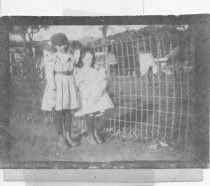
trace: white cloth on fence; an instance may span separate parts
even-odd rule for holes
[[[74,75],[73,77],[74,63],[74,58],[68,54],[67,54],[56,53],[49,56],[44,60],[46,73],[46,77],[47,83],[43,97],[41,110],[46,111],[51,111],[54,107],[57,111],[65,109],[75,109],[79,107],[78,97],[77,92],[77,88],[75,82]],[[67,72],[73,74],[69,75],[66,75]]]
[[[152,67],[153,73],[153,74],[157,74],[158,70],[157,66],[155,62],[155,60],[151,53],[140,53],[139,56],[139,62],[140,72],[141,76],[142,76],[146,75],[150,67]]]
[[[96,70],[96,69],[89,67],[83,67],[82,69],[78,69],[75,75],[76,82],[80,92],[81,105],[80,110],[75,113],[75,116],[83,116],[83,115],[92,113],[97,112],[103,112],[108,109],[114,108],[113,104],[110,98],[105,89],[106,87],[106,76],[105,69]]]

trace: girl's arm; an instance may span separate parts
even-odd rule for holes
[[[107,84],[107,77],[105,69],[100,69],[98,73],[99,73],[99,78],[98,76],[99,80],[99,84],[101,93],[103,93],[103,91],[105,91]]]
[[[102,91],[106,89],[107,83],[107,79],[103,79],[105,80],[102,80],[101,85],[101,89]]]
[[[72,64],[73,62],[73,65],[77,64],[79,60],[80,56],[80,50],[78,49],[76,50],[75,50],[73,54],[70,54],[70,59]]]
[[[76,51],[75,49],[73,56],[75,65],[76,64],[77,64],[79,60],[80,56],[80,50],[78,49]]]
[[[44,59],[45,67],[46,79],[47,83],[50,87],[52,90],[56,89],[54,74],[54,70],[55,60],[52,58],[48,57],[47,59]]]
[[[68,63],[69,67],[68,65],[68,71],[72,72],[74,69],[74,61],[72,57],[71,57],[67,60],[69,60]]]
[[[78,69],[79,68],[75,68],[74,73],[75,82],[77,87],[79,87],[81,83],[82,82],[83,82],[82,76]]]
[[[74,50],[74,54],[69,56],[68,60],[70,60],[68,62],[69,66],[68,67],[68,71],[73,71],[75,66],[75,64],[77,64],[79,60],[80,55],[80,51],[78,48],[75,52]]]

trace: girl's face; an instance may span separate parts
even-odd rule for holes
[[[43,55],[44,57],[48,56],[52,54],[52,52],[47,50],[43,50]]]
[[[56,45],[56,48],[57,52],[64,53],[66,53],[68,50],[68,45],[62,45],[60,46]]]
[[[90,67],[92,62],[93,58],[92,54],[88,52],[89,53],[86,53],[82,60],[84,65],[84,67]]]

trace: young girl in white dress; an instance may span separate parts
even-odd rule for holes
[[[77,52],[73,55],[68,54],[68,47],[69,43],[67,38],[64,34],[60,33],[52,36],[51,39],[52,44],[55,48],[56,52],[48,56],[45,61],[46,77],[47,83],[43,97],[42,106],[42,111],[50,111],[55,110],[55,123],[57,132],[59,137],[58,141],[58,145],[65,148],[69,146],[74,146],[78,144],[74,141],[73,141],[71,137],[72,119],[72,111],[79,107],[79,102],[77,92],[77,88],[75,82],[74,75],[73,77],[74,66],[78,61],[80,53]]]
[[[111,109],[114,108],[113,104],[106,91],[107,79],[106,73],[104,68],[99,69],[95,69],[94,67],[95,61],[95,57],[94,52],[90,49],[85,49],[82,53],[80,59],[80,63],[79,61],[80,66],[75,73],[75,75],[76,83],[79,89],[81,102],[81,107],[79,111],[74,114],[77,116],[85,116],[85,118],[87,126],[88,134],[87,138],[90,143],[94,145],[98,143],[98,144],[101,143],[101,139],[98,135],[96,127],[97,127],[97,120],[96,118],[98,114],[103,114],[107,109]]]

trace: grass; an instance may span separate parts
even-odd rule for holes
[[[158,144],[157,149],[151,149],[152,142],[144,142],[139,139],[141,138],[132,138],[124,137],[121,135],[116,135],[116,133],[110,134],[106,136],[106,142],[100,145],[92,146],[82,137],[81,143],[78,147],[66,149],[60,149],[57,144],[57,136],[55,130],[54,125],[50,125],[42,120],[31,120],[12,118],[10,122],[10,126],[9,131],[15,136],[11,140],[11,149],[6,155],[5,153],[5,158],[10,158],[11,161],[25,161],[23,162],[32,161],[82,161],[99,162],[122,161],[135,161],[139,160],[144,161],[152,161],[156,160],[171,161],[191,161],[194,156],[193,149],[182,149],[175,145],[171,145],[167,148],[165,148]]]

